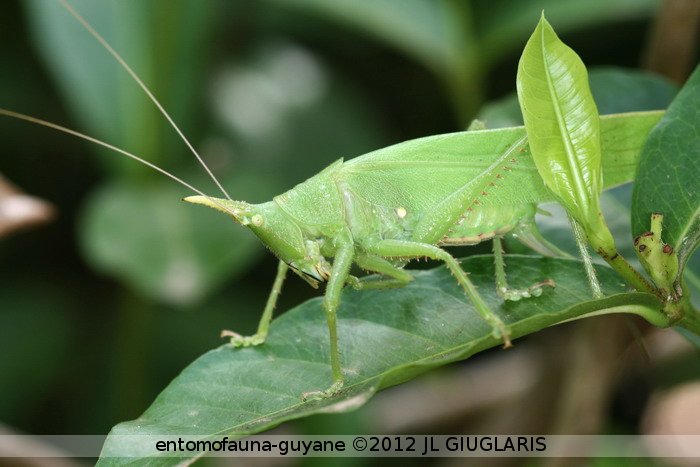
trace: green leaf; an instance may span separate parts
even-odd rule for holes
[[[80,226],[81,244],[86,256],[96,269],[115,276],[142,293],[157,300],[174,304],[183,304],[195,302],[230,277],[245,270],[262,252],[257,238],[227,219],[209,215],[182,202],[183,189],[166,182],[147,185],[131,182],[111,182],[104,185],[91,197],[83,213]],[[234,184],[240,191],[250,193],[266,189],[264,180],[249,177],[237,179]]]
[[[664,214],[662,240],[671,245],[678,255],[682,272],[683,266],[700,243],[700,192],[699,188],[700,174],[700,104],[700,67],[698,67],[670,106],[667,113],[651,133],[643,151],[639,166],[633,198],[632,216],[633,234],[638,235],[649,230],[651,213],[658,212]]]
[[[103,449],[103,465],[129,461],[116,457],[156,455],[151,441],[162,435],[187,434],[202,436],[251,434],[263,431],[288,420],[317,413],[347,411],[362,405],[379,390],[404,382],[430,369],[461,359],[502,343],[491,335],[491,330],[470,304],[446,268],[439,267],[428,271],[414,271],[415,281],[400,289],[372,291],[345,290],[338,324],[342,364],[346,377],[346,386],[338,396],[320,401],[302,401],[301,393],[326,388],[331,383],[326,322],[319,297],[303,303],[274,321],[267,342],[259,347],[235,350],[226,345],[208,352],[193,363],[160,394],[150,408],[138,419],[118,425],[113,429]],[[625,287],[610,268],[598,268],[607,298],[592,301],[582,266],[579,261],[527,256],[507,256],[509,274],[514,287],[522,287],[545,278],[554,279],[558,287],[546,290],[541,297],[515,302],[503,302],[495,292],[492,255],[469,257],[462,264],[488,303],[512,329],[514,337],[520,337],[558,323],[588,315],[622,312],[657,316],[660,302],[651,294],[625,293]],[[137,445],[117,435],[145,435]],[[172,463],[174,458],[149,459],[154,465]]]
[[[585,65],[574,51],[561,42],[543,15],[524,50],[519,63],[517,78],[517,90],[532,153],[539,173],[546,185],[574,218],[583,226],[587,233],[598,228],[601,221],[599,214],[599,198],[602,188],[600,132],[598,112],[589,87]]]

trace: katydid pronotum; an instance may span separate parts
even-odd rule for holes
[[[479,313],[489,324],[495,337],[510,345],[510,330],[483,300],[456,259],[445,250],[443,246],[470,245],[493,239],[497,289],[502,298],[512,300],[541,295],[544,286],[554,286],[548,279],[523,289],[510,289],[506,283],[501,241],[503,235],[513,233],[530,245],[545,250],[551,247],[538,234],[533,221],[538,203],[552,199],[540,179],[530,157],[524,129],[520,127],[496,131],[478,130],[418,139],[379,150],[346,162],[339,160],[318,174],[266,203],[258,204],[233,201],[159,102],[117,52],[64,0],[58,1],[95,37],[143,89],[194,154],[227,198],[213,198],[164,170],[126,151],[73,130],[16,112],[0,109],[0,114],[25,120],[71,134],[116,151],[161,172],[199,195],[185,198],[188,202],[209,206],[227,214],[236,222],[251,229],[279,259],[278,271],[257,331],[253,336],[244,336],[228,331],[223,332],[234,347],[264,344],[277,298],[289,268],[314,287],[327,282],[323,305],[329,330],[332,383],[328,389],[316,392],[315,396],[329,396],[341,390],[343,383],[336,322],[342,290],[347,284],[356,288],[378,288],[400,286],[412,280],[412,275],[403,269],[408,261],[423,257],[444,262]],[[639,149],[624,144],[604,164],[604,169],[616,173],[605,182],[612,184],[631,179]],[[613,150],[624,134],[625,119],[636,119],[651,127],[658,119],[659,113],[602,118],[603,147]],[[360,279],[350,274],[352,265],[387,278]]]

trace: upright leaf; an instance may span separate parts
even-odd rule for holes
[[[517,78],[517,89],[534,161],[545,184],[555,195],[571,215],[588,231],[600,224],[599,196],[602,189],[602,178],[599,115],[590,90],[585,66],[576,53],[561,41],[543,15],[524,50],[519,64]]]
[[[539,173],[546,185],[564,206],[571,218],[583,228],[588,241],[594,249],[600,255],[633,286],[640,291],[655,292],[654,287],[643,278],[617,251],[613,236],[605,222],[600,205],[600,195],[603,187],[600,118],[588,84],[587,72],[584,64],[574,51],[561,42],[543,14],[520,59],[517,78],[517,91],[534,161]],[[591,284],[595,285],[596,279],[589,273]]]

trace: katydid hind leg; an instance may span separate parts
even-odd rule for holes
[[[514,301],[518,301],[523,298],[538,297],[542,295],[543,291],[543,287],[547,286],[554,287],[555,285],[551,279],[545,279],[526,288],[519,289],[510,287],[507,281],[505,266],[505,260],[503,256],[503,251],[502,240],[500,236],[493,237],[493,246],[496,286],[497,294],[505,300]]]
[[[285,262],[280,260],[276,276],[256,333],[250,336],[243,336],[232,331],[226,330],[222,331],[221,337],[229,337],[231,344],[235,347],[246,347],[259,345],[265,342],[274,310],[289,268]]]
[[[484,320],[492,327],[492,335],[498,339],[502,339],[505,347],[511,347],[510,331],[505,324],[487,305],[456,259],[443,249],[431,244],[400,240],[383,240],[370,247],[371,253],[388,258],[392,257],[407,258],[418,258],[425,257],[437,260],[443,261],[455,277],[457,281],[463,288],[466,294]]]

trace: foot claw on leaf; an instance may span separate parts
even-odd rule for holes
[[[556,286],[553,280],[547,279],[524,289],[509,289],[503,288],[498,290],[499,295],[505,300],[510,301],[518,301],[523,298],[538,297],[542,295],[543,291],[543,287],[548,286],[553,288]]]
[[[323,391],[312,391],[303,393],[301,397],[304,402],[309,401],[317,400],[321,400],[332,397],[340,393],[340,392],[343,387],[343,381],[335,381],[327,390]]]
[[[510,332],[508,329],[505,325],[501,325],[498,330],[500,335],[499,337],[503,340],[503,349],[505,349],[513,347],[512,343],[510,339]]]
[[[235,332],[228,330],[224,330],[220,333],[222,338],[230,338],[230,343],[234,348],[256,346],[264,343],[266,336],[261,334],[255,334],[251,336],[243,336]]]
[[[512,343],[510,339],[510,331],[506,325],[498,319],[494,320],[495,321],[490,321],[492,325],[492,330],[491,335],[497,339],[502,340],[504,349],[508,348],[513,347]]]

